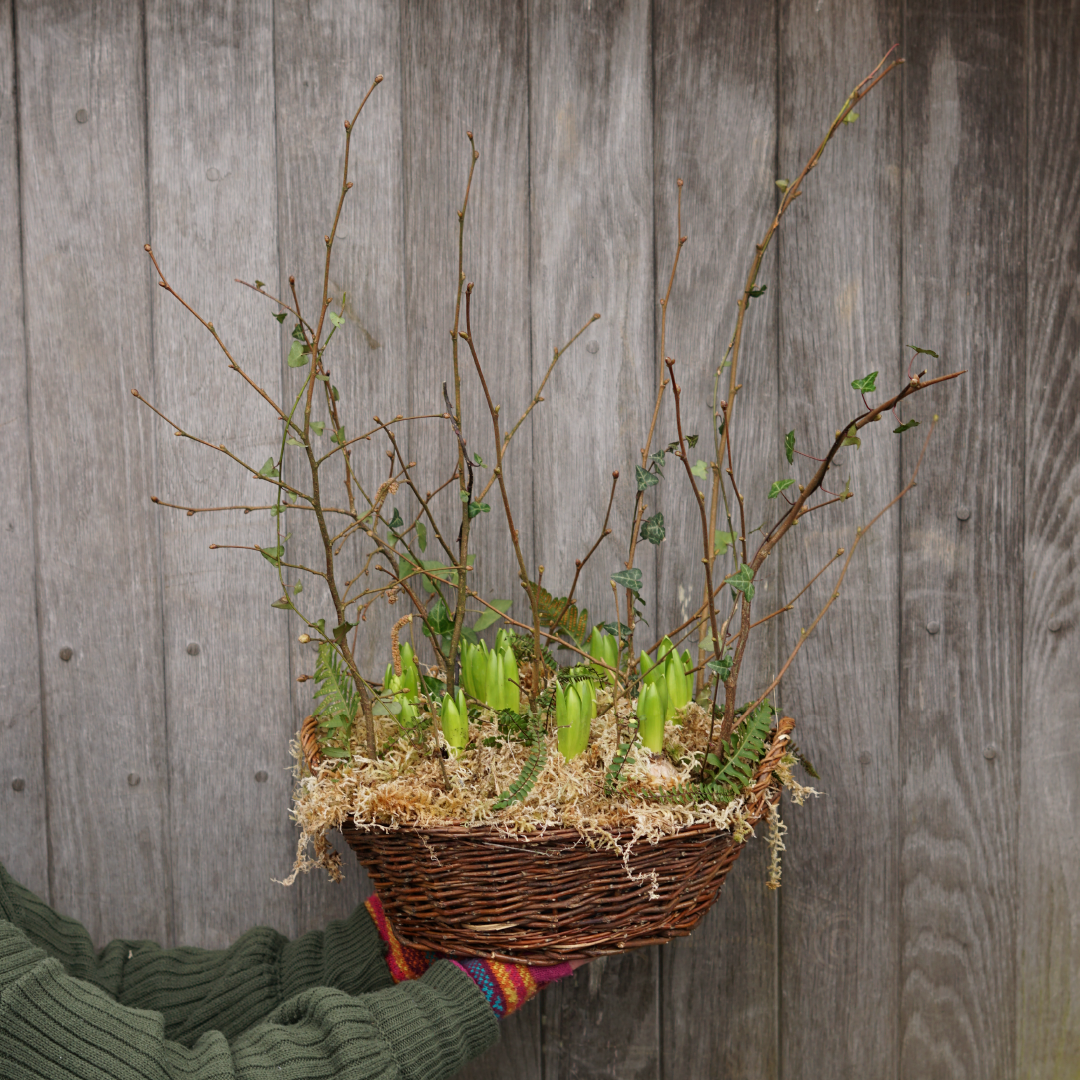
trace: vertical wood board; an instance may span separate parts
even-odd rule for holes
[[[1019,3],[907,6],[904,123],[903,333],[905,342],[929,342],[941,356],[933,371],[969,370],[957,385],[932,393],[918,411],[932,409],[942,417],[920,473],[916,497],[902,505],[901,650],[900,704],[902,969],[901,976],[901,1078],[1012,1076],[1016,1040],[1017,825],[1019,780],[1024,438],[1022,427],[997,418],[1024,415],[1024,269],[1022,257],[1025,209],[1024,6]],[[904,471],[911,470],[920,445],[907,443],[901,452]]]
[[[783,1077],[817,1077],[825,1060],[841,1075],[895,1077],[897,1069],[897,983],[899,958],[897,724],[899,517],[894,507],[858,545],[838,598],[798,655],[780,688],[783,711],[797,718],[795,738],[822,778],[798,777],[826,794],[786,811],[789,833],[780,901],[781,1065]],[[878,370],[878,390],[865,397],[873,405],[904,388],[906,359],[900,346],[900,133],[901,71],[894,72],[857,106],[858,119],[838,130],[782,223],[779,235],[780,381],[774,476],[806,483],[842,427],[867,409],[851,382]],[[852,89],[899,36],[899,10],[894,3],[863,4],[856,13],[845,3],[782,8],[779,176],[793,181],[817,147]],[[778,545],[782,589],[774,608],[794,597],[843,549],[850,552],[857,534],[899,491],[900,440],[893,417],[862,430],[862,446],[842,449],[810,513]],[[835,562],[778,623],[778,658],[781,665],[837,587],[844,559]],[[787,509],[783,494],[764,513],[770,527]],[[794,431],[796,452],[790,465],[782,451],[784,433]],[[853,499],[825,506],[849,481]],[[911,408],[921,416],[929,408],[921,402]]]
[[[12,875],[43,896],[48,893],[47,813],[35,581],[36,557],[30,467],[32,430],[28,415],[26,346],[23,303],[13,11],[11,4],[0,9],[0,248],[8,255],[0,264],[0,293],[9,303],[8,331],[0,342],[0,398],[5,404],[0,417],[0,562],[7,570],[8,584],[0,617],[0,639],[5,645],[0,663],[0,762],[0,859]]]
[[[735,326],[736,305],[754,250],[774,211],[776,19],[769,6],[746,4],[733,7],[662,2],[653,11],[655,270],[657,299],[666,294],[676,242],[677,179],[682,179],[682,234],[686,236],[669,305],[663,352],[675,358],[685,433],[700,437],[690,462],[715,458],[712,411],[716,374]],[[749,843],[728,877],[719,900],[693,934],[659,950],[662,1074],[669,1078],[706,1075],[776,1077],[776,896],[766,888],[768,850],[760,839]],[[661,484],[653,488],[668,534],[658,549],[658,598],[650,641],[689,618],[703,598],[701,521],[681,461],[668,455]],[[735,454],[739,487],[758,494],[768,488],[767,470],[775,456],[775,306],[770,294],[752,307],[744,341],[743,364],[752,373],[737,412]],[[773,635],[769,626],[743,667],[746,693],[772,666]],[[669,389],[656,442],[661,449],[677,437]],[[716,561],[714,584],[734,568],[730,556]],[[773,601],[763,573],[758,580],[758,606]],[[684,643],[693,653],[700,634],[694,631]],[[711,475],[698,485],[711,497]],[[661,353],[658,333],[654,363],[658,366]],[[726,371],[718,397],[727,395]],[[723,515],[716,527],[729,530]]]
[[[31,426],[35,440],[32,468],[39,557],[37,586],[48,758],[52,902],[85,923],[95,941],[120,934],[166,941],[170,935],[168,793],[156,525],[146,512],[154,455],[149,415],[135,410],[129,388],[151,385],[149,289],[141,249],[147,237],[144,68],[141,9],[110,2],[86,10],[59,2],[18,4],[18,85],[36,90],[20,95],[20,152]]]
[[[1023,693],[1017,958],[1017,1074],[1035,1080],[1065,1080],[1080,1074],[1080,863],[1076,856],[1080,817],[1077,782],[1080,760],[1074,742],[1080,715],[1080,669],[1078,665],[1080,536],[1080,456],[1080,196],[1080,93],[1074,61],[1080,53],[1080,6],[1073,3],[1029,7],[1027,215],[1026,404]]]
[[[650,3],[604,1],[571,11],[534,3],[530,9],[530,86],[533,351],[536,369],[596,311],[603,315],[556,368],[544,393],[552,408],[540,407],[533,422],[537,561],[546,567],[545,581],[553,595],[565,595],[574,576],[574,564],[600,535],[612,469],[621,474],[610,536],[584,571],[577,598],[595,623],[616,619],[609,578],[625,562],[634,488],[633,469],[648,426],[655,386],[653,354],[656,296],[653,241],[652,36]],[[580,1075],[657,1076],[660,1070],[657,949],[591,963],[586,974],[558,987],[545,1001],[545,1075],[554,1078]],[[639,557],[647,619],[656,612],[655,556],[649,551]],[[626,622],[625,590],[619,590],[619,620]]]
[[[278,5],[275,15],[279,226],[282,288],[293,274],[305,313],[318,310],[325,267],[325,236],[331,228],[340,195],[345,144],[343,121],[351,118],[378,73],[384,77],[353,128],[350,151],[350,178],[354,185],[343,203],[335,239],[327,288],[345,319],[329,346],[325,362],[340,393],[340,413],[350,438],[372,427],[374,416],[389,418],[407,409],[407,372],[403,299],[400,16],[397,3],[383,2],[351,13],[332,3],[317,3],[303,10]],[[300,931],[321,928],[329,918],[344,918],[372,887],[351,851],[337,837],[346,881],[332,884],[320,870],[301,877],[296,883]],[[355,645],[362,672],[380,679],[389,657],[389,632],[406,604],[392,606],[379,599],[361,623]],[[350,458],[369,496],[387,475],[382,443],[359,443]],[[300,562],[316,567],[323,556],[308,515],[297,512],[286,515]],[[296,638],[306,627],[298,616],[289,615],[293,675],[313,674],[317,653],[314,645],[301,645]],[[309,618],[331,615],[323,583],[305,575],[297,606]],[[314,709],[313,683],[293,683],[293,726]],[[340,456],[328,466],[330,503],[345,505]],[[361,545],[355,537],[338,563],[350,578],[361,567]],[[300,375],[281,360],[285,385],[299,385]],[[289,349],[294,318],[282,326],[284,349]],[[373,571],[360,589],[380,585]],[[329,450],[329,432],[315,443]],[[338,514],[338,529],[349,519]],[[326,421],[324,405],[316,415]]]
[[[138,508],[161,530],[166,702],[169,722],[171,802],[177,829],[172,849],[177,941],[222,949],[254,922],[294,932],[293,898],[270,879],[287,871],[293,828],[280,811],[291,791],[287,743],[292,727],[286,617],[268,607],[280,593],[271,568],[255,550],[209,550],[210,545],[276,545],[276,525],[268,511],[198,513],[145,504]],[[152,1],[147,10],[147,44],[151,239],[160,267],[178,295],[214,327],[246,376],[281,402],[277,333],[270,305],[232,280],[276,277],[272,32],[269,16],[250,9],[193,12]],[[153,417],[158,467],[155,494],[168,503],[195,508],[273,504],[276,489],[251,475],[280,453],[280,423],[203,326],[164,289],[153,293],[155,384],[151,400],[172,422],[211,446],[176,437],[169,425]],[[247,468],[212,448],[224,444]],[[157,283],[148,259],[142,272]],[[237,843],[244,846],[245,859],[234,856]]]

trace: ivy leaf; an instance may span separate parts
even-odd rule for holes
[[[296,323],[292,331],[292,337],[296,340],[303,342],[304,340],[303,329],[300,323]]]
[[[288,312],[284,312],[276,313],[273,316],[281,325],[286,317],[287,313]]]
[[[659,483],[659,479],[654,473],[650,472],[638,465],[635,465],[635,472],[637,487],[637,491],[645,491],[646,489]]]
[[[643,521],[640,530],[640,538],[657,546],[665,539],[666,531],[662,512],[657,514]]]
[[[264,288],[266,283],[257,279],[256,278],[255,283],[256,288]]]
[[[348,631],[358,624],[350,623],[347,619],[343,623],[333,628],[333,635],[338,644],[342,645],[345,643]]]
[[[293,605],[286,595],[276,601],[272,602],[270,606],[273,608],[285,610],[293,610]]]
[[[279,504],[274,504],[276,505],[270,507],[270,512],[272,517],[276,517],[285,512],[285,508]]]
[[[485,502],[476,502],[474,501],[469,503],[468,510],[468,515],[470,520],[482,513],[490,512],[490,505]]]
[[[767,289],[767,284],[764,284],[757,288],[751,288],[748,295],[753,298],[757,298],[763,295]]]
[[[331,441],[339,445],[343,444],[345,440],[345,431],[344,426],[340,426],[331,437]]]
[[[935,359],[940,359],[937,353],[929,349],[919,347],[912,345],[908,345],[907,347],[913,350],[917,354],[923,354],[928,355]]]
[[[429,610],[423,621],[421,629],[424,635],[430,637],[433,631],[440,636],[447,633],[452,633],[453,623],[445,604],[440,597]]]
[[[299,341],[294,341],[290,349],[287,359],[288,366],[295,368],[307,365],[307,360],[304,354],[305,347],[303,343]]]
[[[862,393],[866,393],[873,392],[876,388],[876,378],[879,372],[875,371],[863,378],[854,380],[851,384],[852,388]]]
[[[293,587],[293,592],[295,596],[302,592],[303,588],[303,584],[301,580],[297,580]]]
[[[793,429],[785,435],[785,455],[789,464],[793,464],[793,460],[795,445],[795,433]]]
[[[511,599],[488,601],[495,610],[487,609],[479,616],[473,625],[472,629],[478,632],[488,628],[496,622],[509,611],[512,605]]]
[[[857,427],[854,423],[849,429],[841,445],[846,446],[852,445],[857,447],[861,447],[861,440],[857,434]]]
[[[258,549],[265,559],[271,563],[276,568],[280,567],[280,561],[284,553],[285,549],[283,545],[276,545],[278,546],[265,548],[259,547]]]
[[[403,527],[404,522],[397,507],[394,507],[391,521],[387,524],[390,529],[399,529]]]
[[[476,465],[482,468],[487,468],[479,453],[474,452],[473,458]]]
[[[336,328],[340,327],[346,320],[332,311],[331,311],[328,314],[333,326]]]
[[[733,662],[731,656],[725,656],[718,660],[715,658],[708,660],[705,665],[706,670],[712,673],[720,676],[721,681],[726,681],[730,674]]]
[[[714,533],[714,555],[725,553],[730,548],[734,547],[735,538],[735,534],[731,532],[727,532],[716,530]]]
[[[795,483],[794,479],[788,478],[780,480],[774,481],[771,486],[768,495],[768,499],[774,499],[784,490],[790,487]]]
[[[791,183],[785,179],[779,179],[775,183],[776,185],[782,192],[786,192]]]
[[[706,479],[708,474],[708,466],[705,461],[699,459],[691,469],[691,473],[701,479]]]
[[[285,440],[288,445],[299,446],[303,445],[301,442],[293,437],[290,437]]]
[[[331,395],[334,401],[340,401],[340,394],[338,388],[335,386],[331,385]]]
[[[749,603],[754,597],[753,572],[748,565],[742,564],[739,570],[723,580],[731,587],[733,600],[737,599],[737,594],[741,593]]]
[[[894,433],[901,433],[919,425],[919,421],[916,419],[912,419],[903,423],[892,431]]]
[[[844,119],[844,122],[849,124],[853,123],[857,121],[859,117],[859,113],[854,111],[850,111]]]
[[[638,568],[620,570],[610,576],[612,583],[618,586],[627,588],[634,592],[639,592],[642,586],[642,571]]]
[[[309,426],[314,433],[318,436],[322,436],[325,426],[325,421],[311,421]]]
[[[850,486],[850,477],[845,480],[844,486],[838,497],[842,500],[845,500],[853,496]]]
[[[699,437],[696,433],[692,435],[686,436],[686,443],[689,449],[695,448],[697,444]]]
[[[259,471],[259,475],[268,478],[278,478],[280,474],[274,464],[273,457],[269,457]]]
[[[427,526],[422,522],[418,522],[416,525],[416,531],[418,543],[421,552],[426,551],[427,541]]]

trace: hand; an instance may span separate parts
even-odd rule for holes
[[[424,952],[403,944],[396,936],[377,896],[373,896],[364,904],[387,948],[387,962],[395,983],[420,977],[434,961],[447,958],[469,976],[485,996],[496,1015],[501,1019],[515,1011],[547,984],[565,977],[587,962],[585,958],[551,966],[538,966],[506,963],[478,958],[457,959],[432,952]]]

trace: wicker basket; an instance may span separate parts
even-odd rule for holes
[[[522,837],[508,837],[489,827],[452,826],[382,830],[346,823],[341,832],[369,874],[400,940],[416,947],[456,956],[473,956],[541,965],[611,954],[689,934],[715,900],[726,875],[743,847],[726,831],[707,825],[693,825],[653,844],[639,839],[625,855],[629,832],[619,837],[623,852],[608,847],[590,848],[575,830],[559,829]],[[772,774],[784,753],[794,720],[784,717],[757,769],[744,812],[754,826],[781,797]]]

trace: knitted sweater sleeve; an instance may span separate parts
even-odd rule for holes
[[[17,885],[0,867],[0,1080],[126,1080],[130,1077],[189,1078],[193,1080],[279,1080],[315,1076],[360,1080],[372,1077],[447,1078],[497,1040],[497,1023],[482,994],[465,974],[448,962],[435,963],[422,979],[393,987],[371,919],[360,909],[343,922],[292,942],[266,929],[248,932],[229,951],[164,950],[145,942],[114,942],[96,955],[84,930]]]

